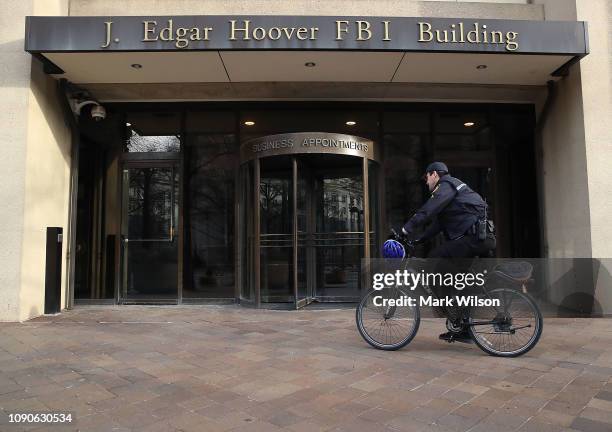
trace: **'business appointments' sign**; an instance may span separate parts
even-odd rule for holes
[[[318,16],[216,16],[99,17],[26,17],[26,50],[33,53],[48,52],[149,51],[206,50],[341,50],[412,51],[437,52],[480,52],[536,54],[585,55],[588,51],[585,22],[565,22],[409,17],[340,17]]]
[[[240,151],[241,162],[271,156],[299,154],[336,154],[362,157],[378,161],[378,155],[375,150],[373,140],[351,135],[320,132],[300,132],[265,136],[249,140],[241,144]]]

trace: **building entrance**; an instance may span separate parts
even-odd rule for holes
[[[329,302],[357,301],[360,297],[361,279],[361,258],[370,256],[376,241],[377,212],[369,203],[376,203],[376,178],[377,162],[365,156],[337,153],[319,143],[320,154],[309,149],[304,153],[304,139],[311,139],[305,134],[291,134],[293,141],[292,154],[288,151],[254,158],[242,165],[243,178],[244,230],[243,240],[247,246],[245,260],[242,300],[255,303],[292,303],[297,309],[314,301]],[[367,142],[369,146],[374,146],[371,141],[353,137],[355,143]],[[248,213],[248,208],[254,209],[253,215]],[[252,199],[256,206],[248,205]]]
[[[358,270],[361,257],[375,257],[389,228],[401,226],[430,196],[421,178],[425,165],[436,160],[445,161],[452,173],[486,198],[498,233],[498,257],[537,257],[540,249],[536,165],[533,137],[533,107],[516,105],[434,104],[299,104],[154,104],[148,105],[110,104],[104,123],[81,117],[77,185],[73,199],[77,211],[71,252],[74,259],[74,300],[80,304],[155,303],[235,303],[272,306],[299,307],[310,302],[352,301],[360,296],[361,275]],[[424,256],[443,239],[437,238],[417,249],[418,256]],[[338,133],[300,132],[314,127]]]
[[[122,272],[122,288],[119,299],[122,303],[159,301],[165,303],[178,301],[178,241],[177,237],[178,205],[178,167],[172,162],[136,163],[125,163],[123,171],[122,230],[121,240]]]

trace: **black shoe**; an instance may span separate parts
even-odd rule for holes
[[[468,331],[464,330],[459,333],[447,332],[439,335],[439,339],[444,340],[450,343],[455,341],[465,343],[474,343]]]

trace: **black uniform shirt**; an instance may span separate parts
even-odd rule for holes
[[[431,225],[422,236],[423,240],[429,238],[443,230],[448,239],[454,239],[465,234],[478,219],[485,217],[486,204],[480,196],[460,180],[445,174],[433,190],[430,198],[413,216],[403,227],[404,231],[410,235],[419,227],[431,221]]]

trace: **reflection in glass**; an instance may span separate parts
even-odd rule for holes
[[[267,173],[262,173],[260,185],[260,205],[261,211],[260,215],[261,223],[261,234],[290,234],[291,220],[291,211],[292,205],[290,198],[291,181],[289,177],[289,173],[280,173],[275,177],[269,177]]]
[[[368,161],[368,195],[369,201],[368,205],[369,213],[370,249],[370,257],[374,258],[378,256],[382,240],[381,237],[381,233],[376,230],[379,228],[379,198],[379,185],[378,181],[379,171],[379,165],[373,161]]]
[[[177,113],[167,112],[144,112],[142,113],[130,113],[126,116],[125,135],[125,151],[132,153],[151,152],[179,152],[181,147],[180,136],[180,117]]]
[[[174,173],[172,168],[136,168],[130,170],[129,180],[128,211],[128,236],[129,240],[146,239],[171,239],[174,217],[173,213]]]
[[[115,232],[104,224],[104,217],[98,217],[109,212],[106,201],[102,199],[104,191],[108,189],[104,171],[101,168],[106,159],[106,149],[82,139],[79,152],[78,187],[76,213],[76,243],[74,249],[74,299],[111,299],[115,297],[115,241],[116,237]]]
[[[144,300],[177,299],[177,280],[178,276],[177,247],[176,241],[171,242],[157,241],[150,241],[144,242],[134,241],[128,243],[126,249],[128,266],[126,294],[126,300]]]
[[[298,159],[297,164],[297,247],[297,288],[298,300],[304,300],[312,296],[308,285],[309,273],[313,267],[312,245],[311,210],[311,191],[308,189],[311,181],[311,175],[309,167]]]
[[[321,178],[322,194],[317,220],[317,232],[350,232],[361,231],[363,228],[363,181],[360,175],[359,177],[351,177]],[[338,197],[342,197],[341,201]]]
[[[199,298],[234,298],[234,213],[235,167],[238,150],[234,135],[214,135],[195,134],[189,135],[185,152],[185,181],[184,185],[185,225],[185,264],[183,296]]]
[[[498,233],[498,256],[540,256],[539,215],[534,210],[539,204],[536,187],[535,152],[533,132],[535,117],[533,105],[394,104],[382,106],[313,105],[295,104],[265,106],[241,104],[228,106],[229,112],[208,104],[183,106],[181,112],[173,111],[177,105],[153,104],[134,113],[134,105],[123,105],[115,110],[122,120],[117,132],[104,138],[111,146],[88,143],[85,138],[96,130],[84,131],[80,146],[79,190],[77,207],[75,293],[76,299],[113,298],[124,291],[118,276],[122,271],[121,237],[169,239],[170,235],[170,196],[161,186],[161,173],[133,171],[131,188],[124,183],[130,222],[121,232],[111,221],[117,218],[114,202],[118,169],[109,169],[121,152],[150,153],[179,152],[186,177],[182,179],[183,227],[182,273],[185,298],[199,298],[207,296],[233,297],[233,289],[240,290],[243,299],[254,300],[253,235],[256,222],[252,217],[259,200],[259,184],[253,184],[253,163],[244,164],[238,200],[230,183],[230,156],[221,156],[227,136],[247,138],[271,134],[318,130],[359,135],[377,141],[376,147],[384,153],[384,163],[378,173],[378,180],[384,184],[379,198],[373,189],[374,175],[370,170],[370,210],[371,230],[379,224],[402,225],[429,196],[420,178],[427,163],[438,158],[448,163],[452,173],[486,195]],[[315,290],[317,266],[316,251],[324,240],[316,240],[318,211],[324,208],[326,229],[354,230],[365,205],[342,191],[324,194],[325,207],[316,199],[314,175],[321,167],[335,173],[345,165],[346,158],[324,161],[329,156],[299,155],[298,182],[298,296],[303,297],[307,288]],[[290,233],[286,208],[261,227],[285,235]],[[235,251],[232,228],[242,230],[239,250]],[[240,262],[241,280],[232,282],[234,261]],[[144,154],[122,154],[121,158],[142,161]],[[149,155],[157,159],[178,159],[179,154],[169,155]],[[342,280],[340,272],[329,272],[328,280]],[[290,247],[280,248],[283,256],[291,257]],[[256,121],[253,127],[244,126],[247,117]],[[151,269],[160,255],[151,254]],[[373,239],[371,253],[375,256],[378,250]],[[240,224],[236,224],[236,210],[241,212]],[[345,124],[349,119],[357,122],[351,128]],[[281,272],[283,280],[289,280],[289,272]],[[385,203],[378,210],[374,204],[380,200]],[[473,128],[463,126],[468,121],[474,122]],[[512,206],[518,199],[526,205]],[[186,147],[199,147],[193,153]],[[348,213],[353,206],[358,212]],[[383,241],[387,229],[381,232]],[[178,243],[178,231],[173,235]]]
[[[254,279],[255,275],[254,258],[254,226],[253,209],[255,205],[253,201],[254,193],[254,162],[250,161],[242,165],[240,169],[240,208],[240,220],[241,264],[241,281],[240,296],[243,301],[254,302]]]
[[[402,226],[406,221],[422,204],[424,200],[425,187],[421,177],[427,162],[427,137],[420,135],[394,134],[384,136],[384,146],[385,155],[383,168],[385,185],[386,217],[389,227],[395,227]]]
[[[285,302],[294,300],[293,280],[292,229],[292,189],[291,172],[278,170],[272,171],[264,170],[262,166],[260,186],[260,227],[261,233],[260,237],[261,249],[261,299],[265,302]]]
[[[132,129],[131,134],[127,142],[127,152],[180,152],[180,138],[177,136],[142,136]]]
[[[317,281],[316,286],[316,295],[320,297],[339,300],[357,299],[359,295],[360,260],[363,254],[364,209],[363,194],[363,178],[361,166],[361,159],[354,168],[347,169],[342,172],[322,172],[316,178],[316,231],[314,235],[316,250]]]
[[[171,167],[156,167],[154,168],[128,168],[127,173],[128,182],[127,189],[127,207],[124,248],[123,252],[126,265],[124,279],[124,301],[140,301],[164,299],[176,299],[178,292],[178,265],[177,242],[173,232],[178,213],[177,199],[178,184],[176,171]]]

